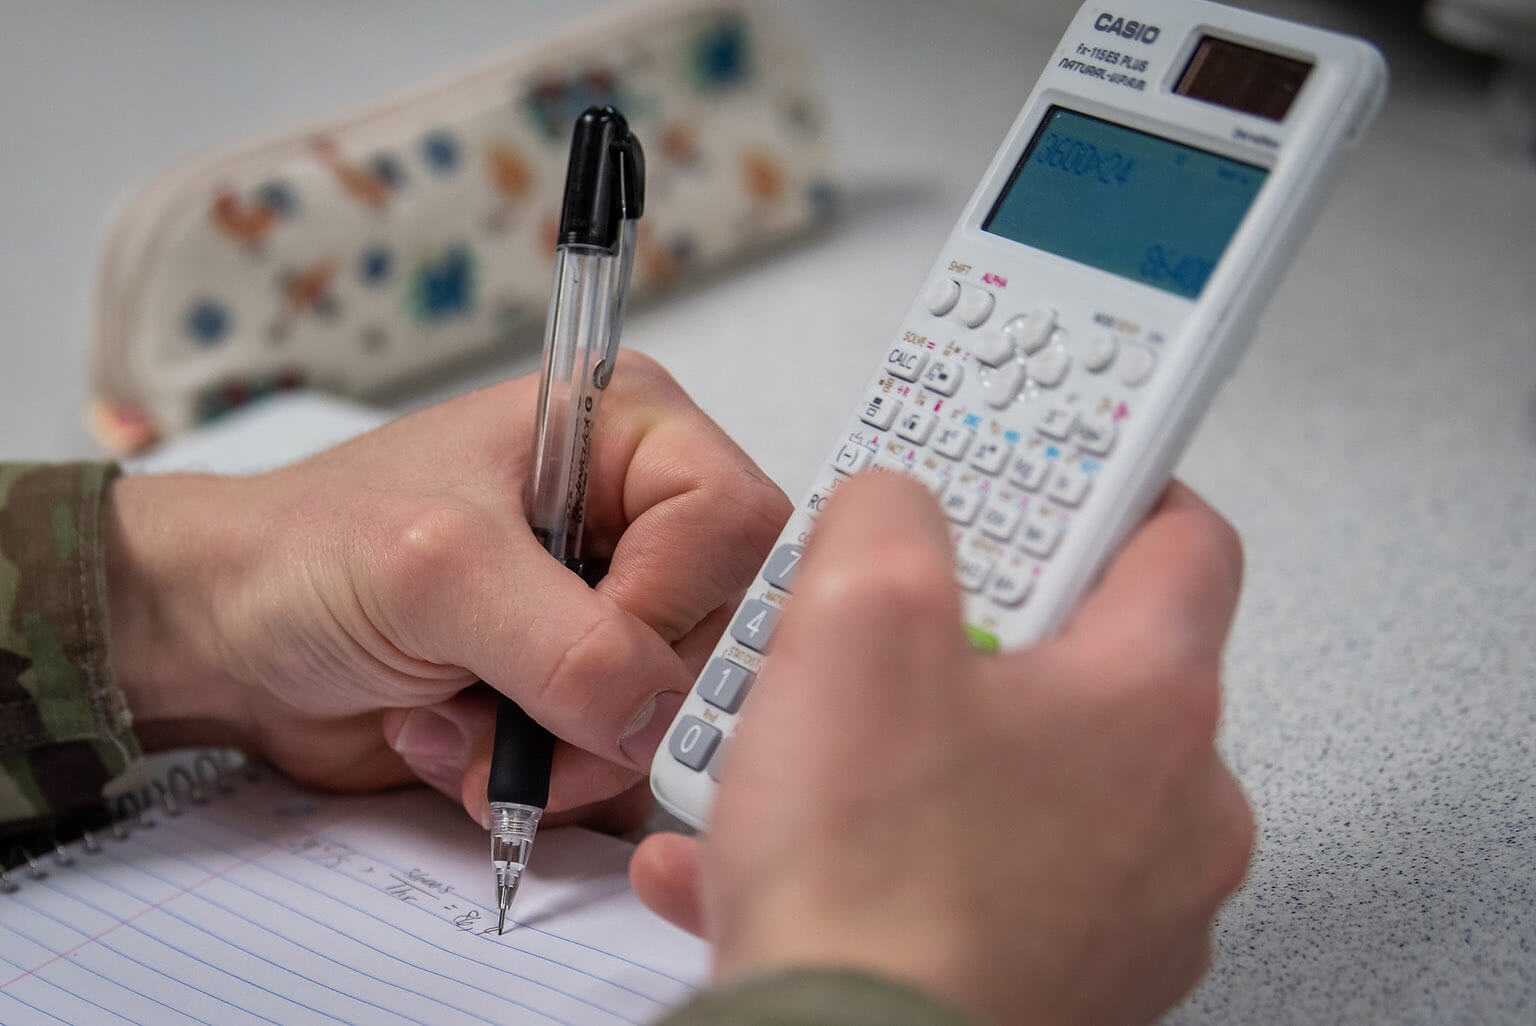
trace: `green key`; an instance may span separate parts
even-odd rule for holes
[[[966,625],[966,631],[971,644],[977,649],[989,653],[996,653],[999,649],[999,641],[995,634],[971,625]]]

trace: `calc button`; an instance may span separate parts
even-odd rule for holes
[[[1145,347],[1127,344],[1124,349],[1118,362],[1120,378],[1127,385],[1133,387],[1139,386],[1150,376],[1155,364],[1154,354]]]
[[[860,420],[880,430],[887,430],[894,420],[901,403],[889,394],[877,392],[866,398],[859,411]]]
[[[727,712],[734,713],[738,710],[755,680],[755,675],[725,658],[713,658],[699,679],[696,689],[702,699],[710,704]]]
[[[1028,452],[1015,455],[1009,466],[1008,481],[1030,491],[1035,491],[1042,487],[1053,462],[1039,452]]]
[[[698,717],[690,715],[683,717],[673,729],[669,744],[669,751],[676,760],[695,771],[703,769],[722,737],[721,731]]]
[[[754,651],[766,652],[780,617],[779,610],[758,599],[752,599],[743,603],[732,622],[729,632],[731,637]]]
[[[1070,365],[1070,358],[1064,350],[1053,346],[1045,349],[1028,359],[1027,366],[1030,379],[1043,387],[1053,388],[1061,383]]]
[[[1109,452],[1115,441],[1115,425],[1111,421],[1095,419],[1084,419],[1075,426],[1072,437],[1082,449],[1095,455],[1103,456]]]
[[[842,473],[851,475],[861,470],[869,463],[872,454],[864,447],[850,442],[842,445],[832,459],[832,464],[834,468]]]
[[[901,417],[896,426],[896,432],[900,437],[917,445],[925,444],[935,424],[935,416],[925,410],[915,409],[909,411]]]
[[[962,427],[949,425],[939,429],[934,438],[932,448],[942,456],[957,460],[963,458],[973,436],[972,432]]]
[[[990,440],[978,445],[972,454],[970,461],[971,466],[987,475],[996,475],[1001,472],[1012,454],[1012,445],[1006,441]]]
[[[1026,315],[1018,316],[1011,319],[1003,326],[1003,330],[1012,337],[1026,355],[1033,354],[1045,345],[1056,325],[1055,312],[1048,308],[1039,308]]]
[[[1065,406],[1050,406],[1043,409],[1037,417],[1035,428],[1041,435],[1057,440],[1065,440],[1072,431],[1075,424],[1075,416],[1072,410]]]
[[[957,552],[955,564],[956,581],[963,590],[974,592],[980,590],[992,568],[991,562],[984,558]]]
[[[984,383],[987,404],[994,408],[1003,409],[1010,405],[1017,395],[1025,379],[1025,366],[1017,361],[1011,361],[996,369]]]
[[[889,351],[884,363],[885,370],[894,376],[913,382],[918,378],[927,362],[928,357],[925,352],[903,345],[895,345]]]
[[[924,304],[929,312],[936,317],[945,315],[954,308],[961,295],[961,288],[958,282],[945,278],[931,284],[924,295]]]
[[[788,592],[792,590],[791,585],[803,551],[803,546],[789,543],[781,545],[771,554],[762,571],[762,576],[769,584]]]
[[[993,579],[987,589],[989,597],[997,604],[1008,607],[1018,606],[1027,597],[1033,588],[1034,581],[1035,563],[1013,556]]]
[[[956,305],[956,312],[961,321],[971,328],[980,327],[990,316],[994,307],[994,298],[991,293],[981,289],[967,288],[962,291],[961,297]]]
[[[1061,532],[1059,527],[1047,522],[1033,521],[1025,525],[1019,539],[1020,548],[1029,554],[1042,559],[1049,557],[1054,550],[1060,538]]]
[[[981,516],[980,525],[982,532],[997,541],[1006,542],[1010,539],[1017,528],[1020,520],[1020,512],[1017,507],[999,504],[993,504],[988,506]]]
[[[1106,332],[1099,332],[1090,337],[1084,349],[1083,362],[1086,369],[1093,373],[1099,373],[1105,370],[1114,359],[1118,346],[1116,338],[1113,334]]]
[[[983,363],[995,366],[1013,358],[1015,351],[1015,343],[1012,336],[1001,330],[988,330],[980,333],[975,337],[972,347],[972,354]]]
[[[963,369],[957,364],[939,359],[931,364],[921,378],[921,385],[943,396],[953,396],[958,388],[963,376]]]
[[[984,497],[979,492],[968,488],[954,487],[946,492],[941,502],[941,507],[947,518],[953,522],[962,526],[969,525],[974,519]]]
[[[1075,467],[1059,466],[1055,471],[1048,485],[1048,493],[1051,498],[1066,505],[1075,506],[1081,503],[1086,496],[1091,482],[1088,475]]]

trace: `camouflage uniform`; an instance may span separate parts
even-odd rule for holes
[[[118,468],[102,463],[51,465],[0,463],[0,834],[8,838],[0,856],[14,844],[36,852],[57,836],[100,823],[105,801],[146,784],[144,760],[131,728],[131,717],[110,670],[107,652],[104,499]],[[662,1026],[968,1026],[955,1011],[901,985],[859,972],[805,969],[781,971],[707,991],[662,1021]]]
[[[113,464],[84,463],[58,465],[0,464],[0,830],[9,837],[93,817],[106,799],[144,783],[143,761],[123,698],[113,679],[106,653],[104,497],[117,471]]]

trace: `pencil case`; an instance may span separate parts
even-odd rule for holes
[[[647,151],[648,193],[633,275],[633,295],[655,294],[807,231],[823,221],[831,199],[826,123],[805,52],[773,9],[749,0],[664,0],[608,10],[553,37],[379,100],[360,110],[195,155],[159,174],[126,203],[107,232],[94,291],[91,428],[109,451],[131,452],[273,391],[304,386],[362,398],[396,390],[448,365],[541,342],[571,124],[585,106],[611,103],[623,110]]]

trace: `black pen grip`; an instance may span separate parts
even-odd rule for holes
[[[544,808],[548,800],[552,757],[555,737],[510,699],[503,695],[498,700],[496,725],[487,795],[489,801],[514,803]]]

